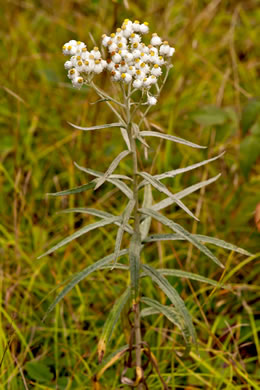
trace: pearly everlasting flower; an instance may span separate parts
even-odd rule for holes
[[[152,69],[151,72],[151,74],[157,77],[159,77],[162,73],[162,71],[158,64],[155,64]]]
[[[160,37],[155,33],[153,33],[152,35],[151,42],[150,40],[151,45],[156,46],[161,45],[162,41]]]
[[[143,84],[143,81],[140,79],[136,79],[135,81],[134,79],[133,86],[134,88],[138,89],[142,88]]]
[[[84,42],[71,40],[64,45],[62,49],[64,54],[72,57],[63,65],[68,72],[68,77],[76,88],[80,88],[85,83],[89,83],[96,74],[100,74],[105,68],[111,75],[112,81],[124,83],[132,86],[134,89],[153,90],[155,83],[158,90],[158,80],[163,72],[163,65],[169,64],[170,58],[173,54],[175,50],[167,41],[162,42],[162,39],[155,33],[153,33],[149,44],[146,44],[142,41],[143,35],[149,32],[149,26],[147,22],[141,23],[137,20],[133,22],[129,19],[125,19],[121,26],[114,32],[109,35],[103,33],[101,41],[106,53],[105,58],[101,53],[97,46],[89,50]],[[156,104],[156,98],[149,93],[147,96],[147,103],[150,105]]]
[[[163,45],[160,46],[160,54],[163,55],[169,55],[170,51],[170,47],[167,41],[165,41],[164,40]]]
[[[75,68],[73,68],[69,70],[68,73],[68,78],[72,80],[77,77],[78,77],[79,73],[78,72]]]
[[[145,34],[149,32],[149,24],[146,22],[144,22],[144,23],[140,25],[140,32],[143,34]]]
[[[147,104],[150,105],[156,105],[157,101],[157,100],[154,96],[148,95],[147,100]]]
[[[81,88],[84,82],[83,78],[81,77],[76,77],[73,79],[72,80],[73,87],[78,88],[78,89]]]
[[[124,83],[125,82],[127,84],[129,84],[132,80],[132,76],[128,73],[123,73],[122,72],[121,77]]]
[[[72,61],[66,61],[64,65],[64,68],[68,70],[69,68],[70,70],[73,66],[73,65]]]

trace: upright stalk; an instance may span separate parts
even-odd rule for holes
[[[136,142],[135,138],[134,131],[131,121],[130,98],[131,92],[131,88],[129,85],[127,96],[124,89],[124,99],[126,112],[127,130],[130,141],[133,163],[133,195],[135,202],[133,213],[134,221],[134,234],[140,237],[140,216],[138,211],[139,207],[138,196],[138,163]],[[136,378],[138,382],[142,377],[141,347],[142,337],[141,339],[140,318],[140,313],[139,296],[133,301],[134,323],[135,340],[136,348]],[[144,387],[140,383],[137,388],[141,390]],[[140,262],[140,256],[139,259]]]

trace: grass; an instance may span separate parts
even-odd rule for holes
[[[90,43],[89,31],[96,40],[104,32],[109,33],[126,17],[149,21],[151,29],[169,40],[176,48],[174,67],[158,104],[150,113],[149,120],[169,133],[209,146],[208,151],[191,150],[184,146],[152,140],[153,152],[144,164],[144,169],[150,169],[155,153],[157,158],[152,170],[156,173],[193,163],[226,150],[225,156],[211,165],[178,177],[167,183],[175,192],[198,181],[222,173],[220,179],[203,191],[189,196],[187,204],[200,218],[200,223],[193,222],[175,209],[169,210],[167,216],[181,221],[191,232],[215,236],[243,247],[256,255],[248,257],[213,248],[214,252],[226,266],[224,272],[187,244],[169,242],[149,245],[143,260],[150,264],[183,269],[225,282],[231,289],[218,289],[192,281],[168,278],[182,296],[193,317],[198,334],[199,355],[194,349],[187,358],[182,358],[183,346],[177,330],[160,317],[146,317],[143,322],[144,336],[157,360],[162,376],[173,389],[259,389],[260,346],[257,334],[260,329],[258,298],[259,294],[259,235],[254,220],[254,212],[259,201],[260,185],[259,151],[255,150],[257,143],[252,137],[252,124],[257,130],[257,119],[248,112],[248,103],[259,95],[259,42],[260,11],[258,1],[170,1],[166,2],[144,1],[71,1],[10,0],[0,4],[1,40],[0,124],[1,128],[0,157],[0,239],[1,249],[0,286],[0,389],[92,389],[91,379],[98,368],[96,347],[107,313],[127,282],[125,271],[98,271],[74,289],[45,321],[41,321],[60,283],[76,272],[112,251],[116,231],[106,227],[72,243],[55,254],[37,261],[36,257],[85,222],[93,222],[94,218],[55,214],[67,207],[90,205],[117,214],[122,210],[123,198],[112,186],[103,186],[96,194],[90,191],[67,198],[46,198],[44,194],[86,183],[89,179],[74,167],[73,162],[103,171],[124,145],[113,130],[85,134],[68,126],[67,121],[87,126],[114,121],[114,116],[101,104],[91,105],[97,98],[93,92],[85,88],[78,92],[71,88],[63,68],[62,44],[70,39],[77,38]],[[101,378],[101,389],[119,389],[123,361],[107,369]],[[121,329],[117,328],[108,354],[126,343]],[[165,303],[165,296],[144,279],[143,290],[151,297],[159,296]],[[148,379],[149,389],[162,389],[158,376],[154,370]],[[154,221],[153,232],[160,233],[163,227]],[[109,89],[109,78],[104,76],[101,84]],[[122,162],[119,168],[126,172],[129,168]]]

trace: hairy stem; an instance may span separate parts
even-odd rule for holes
[[[126,111],[127,125],[127,130],[130,141],[131,148],[133,161],[133,193],[135,204],[133,212],[134,222],[134,232],[138,235],[140,235],[140,216],[138,210],[139,206],[138,201],[138,167],[137,150],[133,127],[131,121],[130,100],[131,90],[129,87],[127,95],[123,90],[124,95],[124,99]],[[133,303],[133,310],[135,315],[134,322],[135,339],[136,349],[136,372],[137,380],[141,378],[142,376],[141,348],[141,341],[142,343],[140,324],[140,317],[139,296]],[[140,390],[144,387],[140,384],[137,386]]]

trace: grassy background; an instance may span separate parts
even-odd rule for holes
[[[152,317],[144,320],[143,333],[157,359],[162,375],[174,389],[258,389],[260,349],[257,333],[260,329],[259,308],[256,301],[259,294],[259,235],[254,219],[255,208],[260,201],[260,150],[259,99],[259,42],[260,11],[258,0],[237,1],[217,0],[157,1],[13,0],[0,3],[1,64],[0,99],[0,242],[1,246],[0,285],[0,357],[1,361],[0,388],[13,390],[28,389],[91,389],[91,376],[97,368],[96,345],[105,319],[116,297],[122,292],[127,281],[126,271],[98,272],[75,288],[42,324],[41,319],[56,293],[51,290],[70,275],[112,251],[116,232],[112,227],[103,228],[76,241],[51,256],[36,261],[38,255],[81,225],[95,220],[86,216],[55,214],[62,209],[75,206],[91,206],[119,214],[125,202],[118,191],[105,185],[96,193],[88,192],[67,198],[46,198],[44,194],[86,183],[89,178],[75,168],[72,161],[103,171],[124,146],[115,130],[84,134],[69,127],[67,121],[83,125],[92,125],[114,121],[114,117],[103,104],[91,105],[98,97],[85,87],[80,91],[72,90],[63,67],[62,44],[70,39],[78,39],[91,43],[89,32],[97,40],[102,33],[110,33],[127,17],[149,21],[151,30],[168,39],[175,48],[174,67],[158,104],[150,113],[149,120],[168,132],[208,146],[208,150],[200,151],[165,143],[161,143],[153,173],[159,172],[194,163],[225,150],[225,156],[211,165],[176,178],[167,183],[175,192],[198,181],[222,173],[220,179],[202,192],[190,195],[186,204],[200,216],[201,223],[195,223],[174,208],[167,209],[167,215],[177,220],[191,231],[214,236],[239,245],[258,255],[248,258],[216,248],[211,248],[226,266],[224,272],[194,249],[183,243],[149,245],[143,260],[155,266],[186,269],[230,284],[232,290],[215,290],[203,284],[169,278],[184,299],[194,319],[199,341],[199,356],[194,350],[186,360],[174,352],[183,350],[180,335],[165,319]],[[120,389],[119,378],[123,367],[121,363],[110,368],[101,379],[102,389]],[[143,285],[143,292],[166,303],[165,296],[146,281]],[[111,344],[111,352],[125,343],[121,329],[117,329]],[[154,371],[148,379],[149,389],[162,389],[157,375]],[[159,144],[152,141],[153,150],[144,166],[148,170]],[[109,78],[102,75],[102,86],[109,91]],[[153,232],[160,232],[163,227],[154,222]],[[123,162],[119,171],[127,172],[129,167]]]

